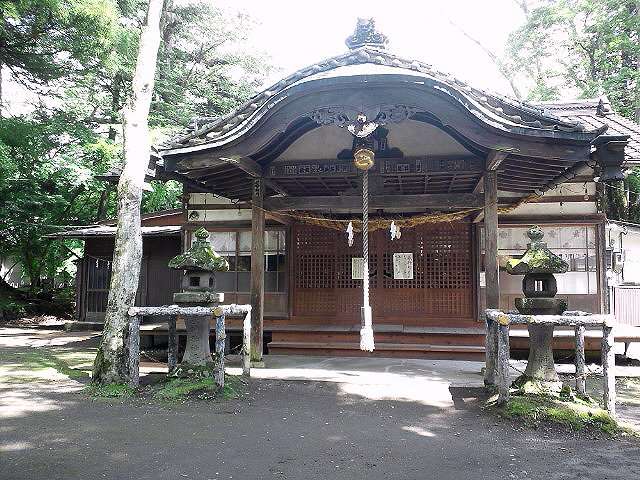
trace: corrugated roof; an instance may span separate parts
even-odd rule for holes
[[[91,227],[75,229],[48,235],[48,237],[59,238],[77,238],[81,239],[85,238],[106,237],[111,237],[115,236],[116,230],[116,226],[94,226],[96,227]],[[163,226],[141,227],[143,237],[144,236],[170,236],[179,235],[181,230],[181,226]]]

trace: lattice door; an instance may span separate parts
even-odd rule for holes
[[[371,297],[374,319],[400,324],[406,318],[421,319],[454,317],[471,318],[473,314],[472,250],[469,224],[428,225],[403,230],[401,239],[390,241],[388,231],[373,232],[370,236],[370,259],[369,264]],[[352,258],[362,257],[362,237],[356,233],[353,247],[348,246],[345,234],[320,227],[295,225],[293,229],[292,294],[294,316],[309,317],[323,317],[327,323],[353,323],[359,320],[362,297],[362,281],[352,279]],[[393,253],[412,253],[414,266],[413,279],[408,280],[393,279]]]
[[[466,224],[455,224],[436,224],[423,227],[425,267],[425,308],[427,314],[446,316],[453,315],[469,319],[473,314],[472,250],[470,232],[470,227]]]

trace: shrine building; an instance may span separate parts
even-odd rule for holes
[[[606,313],[609,300],[606,272],[608,263],[607,221],[599,200],[606,185],[619,183],[624,168],[640,161],[640,127],[614,113],[605,99],[531,104],[476,88],[425,63],[392,54],[372,21],[360,21],[344,54],[312,64],[279,81],[222,118],[200,118],[184,133],[159,149],[150,162],[149,179],[176,179],[184,184],[184,210],[143,217],[144,255],[139,304],[165,305],[179,288],[179,276],[166,267],[167,260],[192,243],[194,230],[205,226],[214,249],[228,259],[231,271],[216,275],[216,289],[225,293],[225,303],[252,304],[252,341],[256,350],[270,354],[371,355],[359,349],[364,267],[362,232],[363,203],[366,199],[369,217],[368,256],[369,293],[375,342],[373,355],[474,359],[484,359],[484,307],[513,308],[513,299],[521,294],[521,279],[502,271],[507,259],[525,252],[528,226],[540,224],[549,247],[569,263],[569,273],[558,276],[558,296],[568,299],[569,309]],[[64,234],[86,239],[86,255],[78,271],[78,318],[99,321],[105,314],[114,227],[107,225]],[[369,170],[353,161],[358,151]],[[363,179],[366,174],[368,193],[363,197]]]

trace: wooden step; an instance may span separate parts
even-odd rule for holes
[[[361,356],[365,355],[413,358],[434,358],[445,359],[478,360],[484,359],[485,346],[475,345],[450,345],[415,343],[394,343],[376,342],[374,353],[362,352],[359,348],[359,343],[351,342],[272,341],[268,344],[269,354],[292,354],[338,356]]]
[[[484,346],[485,342],[485,336],[477,334],[465,335],[445,333],[433,333],[429,334],[392,332],[375,332],[375,342],[386,344],[407,344],[446,345],[450,346],[461,345],[469,345]],[[356,332],[300,331],[272,331],[272,340],[275,342],[291,342],[296,343],[300,342],[321,343],[359,343],[359,330]]]

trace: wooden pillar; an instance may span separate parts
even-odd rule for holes
[[[484,212],[484,224],[485,254],[484,258],[485,270],[485,280],[486,308],[499,309],[498,267],[497,258],[498,221],[497,204],[497,171],[486,171],[484,175],[484,197],[485,201]],[[486,358],[484,379],[485,385],[495,385],[496,379],[497,337],[497,326],[487,318],[486,323],[487,329],[485,351]]]
[[[498,249],[498,244],[497,175],[497,171],[486,171],[484,177],[484,197],[485,201],[484,212],[485,257],[485,278],[486,308],[490,308],[499,309],[498,263],[497,261]]]
[[[576,390],[579,395],[586,395],[585,361],[585,345],[584,343],[585,327],[581,325],[575,327],[575,353],[576,385]]]
[[[167,355],[168,373],[171,374],[175,370],[177,366],[178,356],[178,342],[176,324],[176,317],[172,316],[168,320],[168,336]]]
[[[251,285],[250,289],[251,311],[251,348],[250,357],[253,362],[262,362],[263,335],[264,274],[264,241],[265,219],[263,206],[264,200],[264,181],[260,178],[253,179],[252,198],[252,243],[251,266]]]
[[[504,315],[505,321],[498,322],[497,337],[497,342],[498,346],[497,350],[498,390],[498,398],[497,403],[501,405],[505,404],[509,399],[509,387],[510,389],[509,372],[510,349],[509,340],[509,326],[508,319]]]
[[[597,267],[598,283],[598,291],[600,298],[600,313],[605,314],[611,313],[609,307],[609,291],[606,268],[606,257],[607,253],[606,230],[604,224],[598,224],[596,227]]]
[[[611,416],[615,416],[616,389],[615,370],[615,359],[613,327],[606,325],[603,328],[601,352],[602,356],[603,378],[604,385],[603,398],[604,408],[608,411]]]

